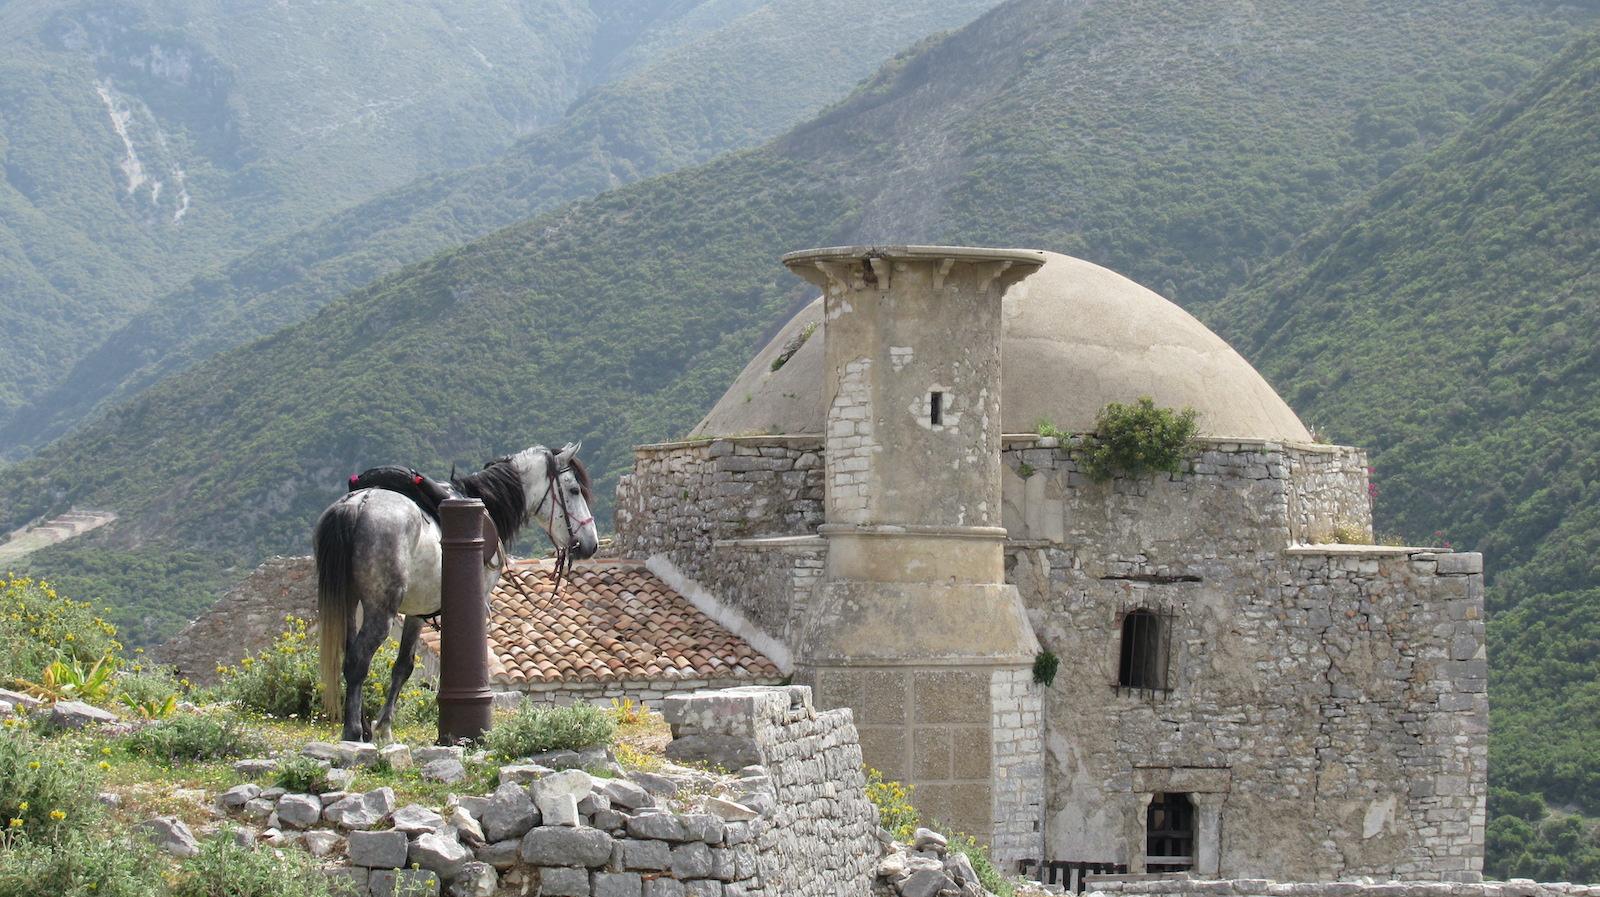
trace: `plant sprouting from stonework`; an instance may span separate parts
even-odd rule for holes
[[[818,328],[820,323],[815,321],[807,324],[793,337],[787,341],[781,351],[773,360],[770,366],[770,370],[775,372],[783,367],[804,344]]]
[[[1032,673],[1033,681],[1047,688],[1051,686],[1059,668],[1060,661],[1058,656],[1053,652],[1047,649],[1043,649],[1036,654],[1033,664]]]
[[[1081,462],[1086,473],[1095,481],[1104,481],[1117,476],[1141,477],[1160,472],[1178,474],[1190,454],[1197,427],[1198,413],[1190,407],[1177,410],[1156,406],[1151,398],[1146,395],[1133,404],[1110,403],[1097,415],[1095,440],[1086,447]]]

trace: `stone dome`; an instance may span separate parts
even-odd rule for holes
[[[1098,412],[1109,402],[1131,402],[1146,394],[1163,406],[1196,408],[1203,436],[1309,442],[1313,439],[1296,415],[1249,363],[1221,338],[1172,302],[1109,269],[1061,254],[1047,252],[1044,267],[1009,290],[1003,299],[1002,424],[1005,433],[1033,432],[1041,419],[1069,432],[1091,431]],[[818,298],[797,313],[742,371],[737,379],[690,435],[699,436],[774,434],[820,434],[824,432],[822,298]],[[775,371],[772,363],[787,350],[792,356]]]

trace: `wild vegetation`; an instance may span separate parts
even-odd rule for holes
[[[1369,446],[1377,472],[1379,527],[1418,535],[1448,523],[1449,542],[1485,553],[1490,579],[1491,778],[1503,807],[1520,794],[1526,809],[1491,820],[1491,872],[1538,869],[1540,878],[1574,881],[1593,859],[1592,825],[1566,811],[1600,815],[1600,590],[1600,455],[1591,434],[1600,432],[1600,268],[1600,151],[1589,133],[1600,108],[1600,34],[1580,39],[1515,97],[1339,215],[1215,310],[1214,319],[1303,415],[1316,419],[1336,440]],[[1545,819],[1544,804],[1562,811]]]
[[[1111,402],[1097,414],[1093,440],[1083,450],[1081,463],[1090,479],[1103,482],[1117,476],[1137,478],[1157,473],[1178,474],[1192,451],[1192,442],[1197,432],[1198,413],[1190,407],[1179,410],[1155,406],[1151,397],[1143,396],[1132,404]]]

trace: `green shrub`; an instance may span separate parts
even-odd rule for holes
[[[1142,397],[1133,405],[1110,403],[1097,416],[1095,440],[1086,447],[1082,456],[1083,470],[1094,480],[1103,481],[1119,475],[1141,477],[1158,472],[1179,473],[1190,452],[1192,441],[1197,432],[1197,413],[1191,407],[1179,411],[1156,407],[1150,397]]]
[[[274,784],[292,793],[303,794],[318,794],[330,790],[331,784],[327,765],[311,757],[297,755],[280,760],[276,773]]]
[[[131,708],[163,702],[169,697],[182,695],[186,689],[170,668],[159,666],[148,667],[138,664],[120,672],[113,687],[118,701]]]
[[[152,759],[176,761],[229,759],[261,753],[267,749],[266,742],[239,720],[231,717],[221,718],[196,714],[184,714],[155,722],[127,736],[126,743],[130,751]]]
[[[169,892],[174,897],[332,897],[335,893],[329,878],[318,870],[308,855],[298,851],[257,850],[240,846],[231,837],[215,837],[202,844],[199,854],[184,861]]]
[[[866,796],[879,810],[879,825],[898,841],[909,841],[920,822],[920,815],[910,801],[913,787],[894,780],[885,780],[879,770],[868,768],[867,774]]]
[[[237,666],[217,668],[223,677],[218,689],[219,696],[249,710],[276,717],[309,719],[321,716],[321,691],[317,643],[309,637],[307,620],[287,614],[285,628],[271,646],[254,656],[242,659]],[[389,638],[376,650],[362,693],[364,710],[372,719],[381,709],[389,682],[389,674],[398,651],[398,642]]]
[[[986,849],[969,835],[958,833],[948,837],[950,851],[966,856],[978,877],[983,887],[999,897],[1013,897],[1015,890],[1013,882],[1001,874],[990,858]]]
[[[1047,438],[1054,438],[1060,440],[1066,440],[1072,435],[1058,427],[1051,421],[1045,418],[1042,418],[1035,422],[1035,431],[1037,435]]]
[[[73,601],[60,595],[47,583],[23,577],[6,576],[0,579],[0,683],[9,684],[19,679],[38,680],[49,665],[58,660],[89,667],[103,658],[110,657],[109,666],[116,666],[122,645],[116,639],[116,629],[96,615],[90,603]]]
[[[120,834],[110,837],[102,833],[75,832],[57,842],[23,837],[7,849],[0,849],[0,897],[35,897],[46,894],[56,897],[157,897],[166,893],[165,885],[158,871],[160,867],[149,862],[149,845],[136,844],[134,836]]]
[[[1052,684],[1059,668],[1060,661],[1058,656],[1051,651],[1046,649],[1038,652],[1034,660],[1032,671],[1032,678],[1035,683],[1048,687]]]
[[[546,751],[565,749],[575,750],[610,741],[616,726],[614,715],[603,709],[586,703],[578,703],[568,707],[538,707],[525,703],[514,713],[498,721],[484,736],[483,744],[490,753],[503,759],[510,760]]]
[[[0,727],[0,829],[36,841],[53,841],[81,828],[100,816],[101,807],[94,798],[99,778],[96,770],[70,754],[16,725]]]

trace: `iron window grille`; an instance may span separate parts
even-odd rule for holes
[[[1119,690],[1135,691],[1153,696],[1163,695],[1171,690],[1170,666],[1171,640],[1174,618],[1173,612],[1166,608],[1139,607],[1124,610],[1121,617],[1118,675],[1116,684]]]
[[[1182,793],[1155,793],[1147,811],[1145,867],[1147,872],[1156,873],[1187,871],[1194,867],[1195,810],[1189,795]]]

